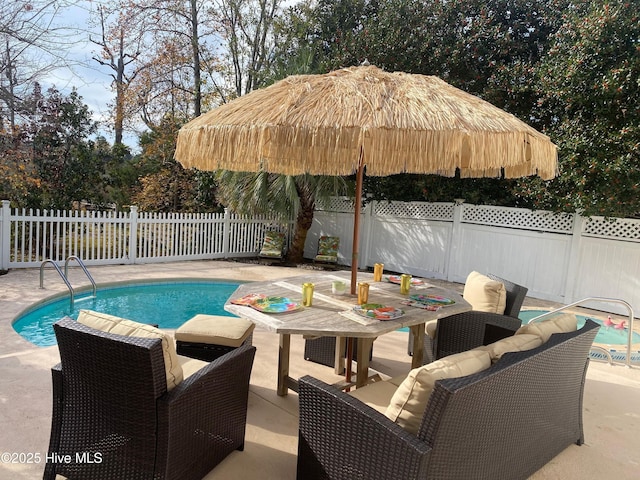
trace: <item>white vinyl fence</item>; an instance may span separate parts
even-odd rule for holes
[[[371,202],[362,210],[359,267],[366,268],[377,262],[385,263],[385,271],[402,272],[463,283],[471,270],[495,274],[528,287],[530,296],[567,304],[588,297],[609,297],[623,299],[635,307],[640,301],[640,220],[624,219],[586,218],[576,214],[558,214],[524,209],[449,203],[401,202]],[[48,258],[60,264],[71,255],[81,258],[86,265],[142,263],[257,256],[266,229],[275,229],[293,235],[293,222],[283,223],[267,218],[249,218],[228,214],[174,214],[140,213],[134,206],[129,213],[101,212],[39,212],[10,209],[8,201],[3,201],[0,219],[0,269],[38,267]],[[353,204],[349,199],[335,198],[329,204],[317,209],[305,246],[305,258],[315,257],[319,235],[335,235],[340,237],[339,264],[350,265],[353,236]],[[618,313],[612,305],[603,305],[599,308]]]
[[[401,202],[371,202],[362,210],[359,264],[361,268],[370,267],[377,262],[384,263],[387,270],[464,283],[468,273],[474,270],[497,275],[528,287],[530,296],[567,304],[589,297],[621,298],[636,308],[640,303],[640,220],[628,219],[585,218],[577,214],[565,214],[516,208],[447,203]],[[353,206],[349,199],[336,199],[317,212],[306,245],[305,257],[312,257],[320,235],[337,235],[341,237],[339,263],[350,264],[353,235]],[[621,314],[628,313],[613,304],[590,304],[595,307]]]

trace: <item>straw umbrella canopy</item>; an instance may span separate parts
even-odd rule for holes
[[[363,175],[384,176],[401,173],[432,174],[454,176],[458,169],[462,177],[496,177],[503,174],[507,179],[536,174],[547,180],[555,175],[557,166],[557,148],[547,137],[512,115],[435,77],[399,72],[388,73],[374,66],[361,66],[341,69],[320,75],[295,75],[231,101],[202,115],[183,126],[178,134],[175,158],[185,167],[194,167],[203,170],[263,171],[287,175],[307,174],[344,176],[356,173],[356,189],[351,289],[354,294],[358,263],[359,225]]]

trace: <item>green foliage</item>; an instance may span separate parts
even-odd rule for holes
[[[43,94],[37,84],[33,94],[25,100],[25,113],[28,117],[26,146],[29,145],[29,162],[34,168],[39,181],[39,189],[29,200],[30,206],[51,209],[70,209],[74,201],[84,200],[99,203],[102,195],[102,183],[104,171],[101,164],[95,161],[92,142],[88,139],[96,130],[96,124],[91,118],[91,113],[74,89],[67,97],[53,87]]]
[[[586,215],[625,216],[637,215],[640,210],[640,74],[640,1],[623,3],[596,2],[583,16],[580,12],[570,12],[565,18],[565,23],[556,36],[554,47],[538,68],[538,82],[540,98],[539,115],[546,118],[549,133],[560,149],[560,176],[547,185],[535,185],[523,193],[535,196],[545,187],[550,193],[546,199],[551,208],[571,210],[582,209]]]

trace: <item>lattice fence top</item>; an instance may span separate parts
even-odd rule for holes
[[[354,212],[354,200],[347,197],[332,197],[326,200],[316,202],[316,210],[333,212],[352,213]]]
[[[473,223],[511,228],[515,228],[548,232],[566,233],[568,234],[572,233],[574,215],[563,213],[556,214],[546,211],[533,211],[517,208],[485,206],[477,206],[465,205],[464,208],[462,221],[468,223]]]
[[[624,219],[616,218],[616,219],[601,217],[592,217],[585,220],[583,227],[583,235],[597,237],[640,242],[640,220],[630,219]]]
[[[388,216],[398,218],[429,219],[434,220],[453,221],[454,205],[450,203],[400,202],[378,202],[375,207],[375,216]]]

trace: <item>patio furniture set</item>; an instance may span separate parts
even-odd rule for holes
[[[62,362],[52,369],[54,403],[49,453],[44,478],[106,478],[201,479],[230,453],[244,448],[249,382],[255,351],[251,341],[255,323],[280,336],[277,391],[285,396],[290,388],[299,393],[298,480],[327,479],[526,478],[572,443],[582,444],[582,397],[589,350],[599,326],[590,320],[578,331],[575,316],[567,315],[521,327],[517,315],[527,289],[497,277],[469,276],[463,295],[423,285],[448,304],[440,308],[412,308],[393,282],[370,282],[370,300],[404,312],[399,318],[384,319],[354,314],[351,298],[332,294],[332,283],[347,278],[334,272],[269,282],[241,284],[224,307],[241,318],[198,315],[177,330],[175,340],[155,327],[95,312],[82,311],[77,321],[65,318],[54,325]],[[344,370],[346,338],[358,339],[356,389],[348,394],[342,388],[305,375],[299,380],[288,377],[289,343],[291,334],[305,335],[307,342],[328,338],[320,358],[333,358],[337,374]],[[375,337],[408,326],[413,369],[407,375],[369,383],[368,372],[372,346]],[[312,307],[300,308],[297,304],[281,316],[254,305],[248,299],[299,296],[301,280],[315,283]],[[82,461],[94,455],[99,461]]]

